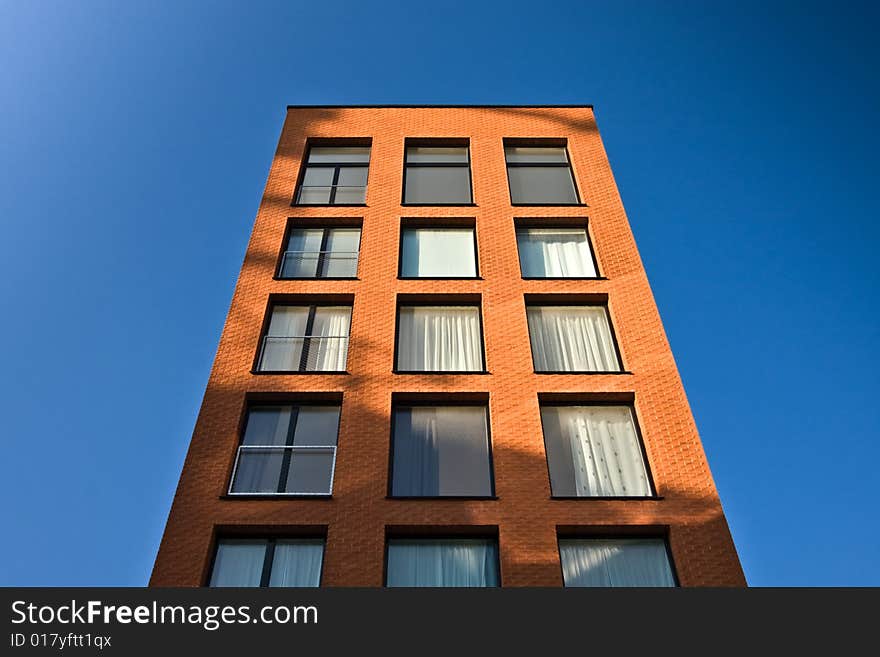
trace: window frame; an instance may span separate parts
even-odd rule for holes
[[[474,196],[472,163],[469,138],[405,138],[404,144],[403,171],[401,193],[401,206],[410,207],[476,207]],[[409,167],[416,168],[426,167],[455,168],[467,167],[470,201],[465,203],[439,203],[407,202],[406,197],[407,174]],[[442,148],[444,147],[465,149],[467,157],[467,163],[451,162],[408,162],[408,151],[410,147]]]
[[[216,563],[216,559],[220,544],[224,541],[246,540],[266,542],[266,546],[260,584],[256,587],[242,587],[246,588],[280,588],[278,587],[269,587],[274,559],[275,548],[278,541],[315,541],[320,540],[322,544],[322,557],[318,583],[315,588],[323,587],[323,580],[327,543],[326,530],[322,533],[310,532],[309,533],[288,535],[280,534],[263,535],[259,534],[224,534],[215,535],[213,542],[213,549],[207,571],[203,588],[211,588],[211,581]]]
[[[593,500],[616,501],[657,501],[665,499],[658,492],[653,476],[651,464],[649,460],[646,446],[636,412],[635,405],[633,401],[598,400],[578,399],[550,400],[542,399],[539,394],[538,404],[545,458],[551,500]],[[550,459],[546,444],[546,434],[541,410],[545,407],[581,407],[583,406],[627,407],[630,411],[649,487],[651,494],[646,496],[597,496],[557,495],[553,493],[552,481],[550,477]]]
[[[311,219],[289,218],[283,236],[277,265],[272,280],[281,281],[349,280],[359,280],[360,257],[361,245],[363,237],[362,219],[345,219],[341,220],[331,217],[324,219]],[[356,256],[355,276],[347,276],[284,277],[282,274],[285,263],[285,255],[290,252],[287,249],[293,230],[317,230],[322,229],[321,247],[319,253],[328,253],[326,246],[329,230],[338,229],[355,229],[359,230],[358,249]],[[325,260],[321,254],[315,271],[319,271]]]
[[[564,568],[562,560],[560,540],[583,541],[595,540],[600,541],[624,541],[628,539],[646,539],[663,541],[666,551],[667,559],[675,586],[669,588],[682,588],[671,547],[668,528],[661,532],[653,531],[648,527],[629,526],[620,529],[624,531],[601,531],[596,534],[585,528],[573,531],[563,531],[557,528],[557,554],[562,588],[585,588],[583,587],[567,587],[565,583]]]
[[[433,298],[420,298],[416,300],[402,299],[398,296],[395,312],[395,338],[393,356],[393,366],[392,373],[402,375],[485,375],[490,374],[487,364],[484,323],[483,318],[481,297],[475,300],[470,295],[463,299],[457,299],[453,297]],[[400,307],[439,307],[437,306],[468,307],[474,307],[478,308],[482,362],[482,370],[402,370],[398,368],[398,364],[400,341]]]
[[[526,324],[534,374],[545,375],[632,375],[631,371],[627,370],[622,354],[612,318],[607,297],[600,300],[586,300],[582,301],[549,299],[545,297],[526,295],[525,303],[526,315]],[[600,307],[604,309],[613,346],[620,370],[538,370],[535,365],[535,361],[531,328],[528,322],[528,308],[533,307],[546,307],[544,306],[581,308],[588,307]]]
[[[609,280],[603,275],[594,245],[588,217],[550,217],[546,218],[518,217],[514,219],[514,233],[521,276],[522,280],[546,280],[550,281],[563,280]],[[520,231],[525,231],[531,229],[560,230],[582,229],[585,235],[589,253],[596,275],[589,277],[534,276],[526,276],[523,272],[519,237]]]
[[[306,144],[292,200],[291,207],[367,207],[366,196],[369,183],[369,171],[372,160],[372,139],[356,139],[334,139],[330,140],[318,139],[309,139]],[[367,181],[364,187],[364,203],[335,203],[337,187],[340,171],[342,167],[361,168],[367,168]],[[301,196],[304,179],[309,168],[334,168],[329,199],[327,203],[300,203]],[[370,158],[366,163],[354,162],[324,162],[309,164],[312,147],[365,147],[370,149]]]
[[[354,306],[352,297],[347,295],[339,299],[288,299],[282,298],[270,299],[261,330],[255,359],[250,372],[254,375],[331,375],[348,374],[348,364]],[[349,318],[349,334],[345,338],[349,341],[346,347],[346,370],[302,370],[304,361],[307,356],[307,350],[303,348],[300,358],[300,370],[262,370],[260,367],[265,349],[265,340],[271,321],[275,307],[291,307],[307,307],[309,311],[306,324],[306,333],[313,330],[316,310],[322,307],[336,307],[345,306],[350,309]],[[305,335],[300,337],[310,338],[319,336]],[[275,336],[279,337],[298,337],[296,336]]]
[[[514,207],[587,207],[587,204],[583,202],[577,182],[568,146],[568,138],[543,138],[537,139],[503,138],[502,149],[504,156],[510,204]],[[519,168],[539,167],[546,168],[567,168],[570,175],[575,197],[575,202],[552,203],[546,202],[531,203],[525,202],[514,202],[510,182],[510,167]],[[507,159],[506,150],[508,146],[514,147],[537,148],[545,147],[550,148],[562,148],[566,158],[566,162],[518,163],[510,163]]]
[[[397,279],[402,280],[482,280],[480,273],[478,240],[475,220],[471,219],[460,220],[460,224],[445,218],[435,223],[425,223],[422,218],[415,219],[403,218],[400,224],[398,248],[398,266]],[[404,260],[404,232],[415,230],[463,230],[468,229],[472,231],[473,245],[474,276],[403,276]]]
[[[386,484],[386,499],[393,500],[498,500],[495,485],[494,457],[493,453],[490,409],[488,400],[463,399],[457,398],[444,399],[440,396],[429,400],[407,399],[392,401],[391,412],[387,483]],[[393,495],[395,438],[397,422],[397,410],[401,408],[412,408],[414,407],[461,407],[480,408],[484,409],[486,431],[485,436],[487,447],[489,484],[490,495]]]
[[[487,526],[475,528],[482,530],[477,533],[472,533],[468,531],[451,531],[438,527],[436,533],[433,528],[420,528],[416,531],[389,531],[386,527],[386,534],[384,544],[382,588],[397,588],[388,586],[389,545],[394,541],[408,541],[423,540],[427,542],[436,542],[460,540],[489,541],[494,542],[496,558],[497,586],[478,588],[499,589],[504,588],[501,565],[501,547],[497,527],[492,527],[493,533],[486,532]],[[425,588],[454,588],[452,587],[421,587]]]
[[[291,499],[331,499],[335,480],[335,470],[338,453],[342,408],[341,400],[329,400],[325,399],[313,400],[304,399],[292,400],[274,400],[250,401],[246,403],[242,419],[239,424],[239,436],[231,471],[228,478],[229,483],[221,499],[276,499],[280,498]],[[336,443],[333,449],[333,461],[330,473],[330,484],[328,493],[280,492],[271,493],[263,492],[233,492],[233,487],[242,451],[245,434],[251,411],[263,407],[276,407],[279,406],[291,406],[293,410],[287,432],[287,440],[286,444],[272,447],[285,450],[281,472],[279,476],[279,487],[287,477],[295,448],[293,442],[301,407],[320,407],[336,408],[340,411],[336,429]],[[326,446],[298,446],[313,449],[319,447],[326,450],[332,449]]]

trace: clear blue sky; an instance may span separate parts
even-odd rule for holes
[[[0,6],[0,402],[2,447],[0,585],[143,585],[148,579],[287,104],[438,103],[592,103],[712,467],[748,580],[753,585],[880,585],[878,319],[878,81],[880,12],[876,3],[524,2],[389,3],[193,2],[3,2]]]

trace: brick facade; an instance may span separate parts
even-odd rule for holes
[[[498,533],[502,586],[558,586],[562,583],[557,540],[559,530],[587,533],[667,532],[674,567],[682,586],[744,586],[745,581],[696,428],[590,107],[406,107],[289,108],[151,579],[151,586],[198,586],[206,584],[217,533],[283,533],[319,530],[327,534],[322,586],[382,586],[386,532],[462,530],[480,526]],[[455,392],[488,394],[496,500],[408,500],[387,498],[392,394]],[[332,392],[343,397],[333,499],[225,499],[247,399]],[[551,499],[538,396],[632,401],[658,499],[643,500]],[[466,295],[481,301],[487,374],[393,374],[396,307],[399,295]],[[353,299],[347,374],[252,374],[271,297]],[[570,298],[606,300],[626,374],[535,374],[532,366],[524,299],[529,295],[574,295]],[[475,218],[480,280],[400,280],[397,276],[401,218]],[[355,219],[363,223],[358,280],[278,280],[274,278],[288,221],[300,218]],[[371,138],[372,147],[366,207],[291,207],[308,138]],[[417,137],[469,138],[474,207],[408,207],[400,205],[405,138]],[[603,280],[523,280],[519,270],[514,219],[531,217],[584,218]],[[512,207],[510,200],[502,139],[514,137],[566,138],[582,206]]]

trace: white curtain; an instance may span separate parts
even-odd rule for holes
[[[405,229],[403,235],[402,276],[407,277],[476,277],[473,229],[420,229]]]
[[[598,306],[530,306],[527,312],[534,366],[537,371],[558,371],[562,372],[595,371],[620,371],[620,366],[616,354],[606,310]]]
[[[550,468],[551,480],[554,495],[599,496],[649,496],[651,491],[639,441],[630,408],[625,406],[548,406],[541,409]]]
[[[401,307],[399,313],[398,371],[483,371],[483,363],[479,308],[473,307],[436,306],[432,307]]]
[[[559,541],[561,559],[565,586],[570,587],[672,587],[676,586],[668,558],[665,543],[662,539],[621,539],[617,540],[565,539]]]
[[[219,543],[217,548],[210,585],[214,587],[256,587],[260,586],[266,548],[265,541],[241,540],[226,540]]]
[[[326,277],[354,277],[357,273],[358,255],[360,239],[360,228],[336,228],[327,230],[328,234],[327,239],[326,250],[330,252],[324,255],[324,262],[322,275]]]
[[[546,229],[530,228],[517,230],[517,236],[522,273],[525,277],[596,277],[596,273],[585,230],[581,229]]]
[[[303,342],[300,336],[305,335],[309,310],[308,306],[274,306],[259,368],[264,371],[299,371]]]
[[[320,583],[324,546],[323,540],[315,539],[313,540],[278,540],[275,545],[269,587],[317,587]]]
[[[314,338],[308,341],[307,371],[343,371],[346,367],[351,308],[346,306],[339,307],[317,307],[315,314],[314,322],[310,335]]]
[[[452,540],[390,540],[388,547],[387,574],[387,587],[498,587],[497,548],[494,541],[466,539]]]
[[[273,311],[259,368],[264,371],[300,371],[303,344],[307,345],[306,371],[344,371],[346,364],[351,308],[347,306],[334,307],[322,306],[316,308],[313,325],[307,335],[308,306],[276,306]]]

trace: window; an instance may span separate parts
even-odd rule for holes
[[[320,405],[260,405],[249,409],[245,430],[237,455],[229,494],[265,494],[330,495],[332,491],[340,410],[338,406]]]
[[[467,145],[408,145],[405,152],[404,195],[404,204],[429,205],[452,205],[471,204],[472,200],[470,173],[469,150]]]
[[[360,229],[353,227],[326,228],[318,227],[291,228],[288,236],[287,247],[283,254],[279,277],[284,279],[303,278],[355,278],[357,271],[360,237]]]
[[[476,278],[475,237],[474,228],[438,228],[404,227],[402,231],[400,276],[406,278]]]
[[[210,587],[317,587],[320,583],[324,546],[324,539],[223,539],[218,542],[210,582]]]
[[[491,497],[493,492],[488,433],[487,410],[486,406],[403,406],[395,408],[393,422],[392,470],[391,495],[397,497]]]
[[[560,539],[559,545],[565,587],[676,587],[676,582],[672,569],[665,541],[661,539],[641,538],[628,538],[615,540],[597,539]]]
[[[488,539],[392,539],[388,541],[386,583],[387,587],[495,587],[499,586],[497,541]]]
[[[343,372],[346,366],[351,310],[350,306],[308,306],[276,305],[273,309],[268,329],[263,341],[258,370],[265,372],[309,372],[318,371]]]
[[[522,277],[527,278],[596,278],[597,274],[586,230],[582,228],[553,228],[523,227],[516,230]]]
[[[308,151],[306,162],[299,189],[296,196],[296,205],[359,205],[365,203],[365,198],[370,155],[370,146],[311,146]]]
[[[528,306],[527,315],[534,367],[537,372],[617,372],[621,370],[606,310],[603,306]]]
[[[591,406],[541,406],[541,416],[553,497],[646,497],[652,494],[641,446],[631,409],[626,406],[595,405]]]
[[[483,372],[482,341],[479,308],[475,306],[400,306],[398,316],[397,370],[403,372]]]
[[[512,205],[577,205],[579,202],[565,146],[533,146],[505,144],[505,152]]]

